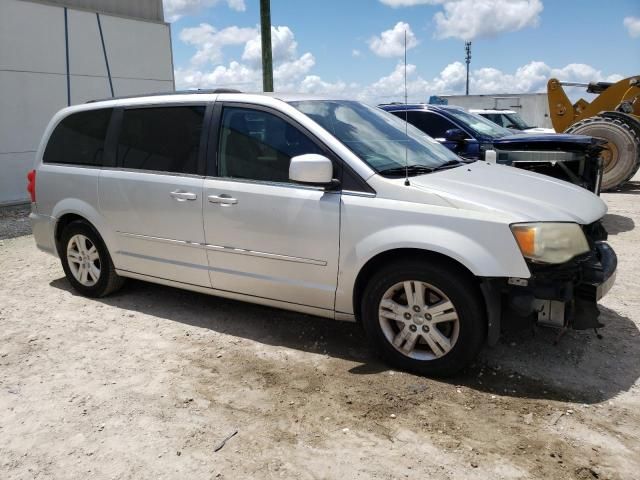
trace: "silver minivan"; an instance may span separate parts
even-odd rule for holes
[[[299,95],[265,95],[215,92],[181,93],[99,101],[63,109],[54,116],[44,134],[28,186],[32,201],[32,226],[37,247],[59,257],[68,280],[79,293],[98,298],[119,289],[127,277],[341,320],[361,322],[374,349],[394,366],[427,375],[451,375],[470,363],[484,343],[495,344],[503,327],[524,321],[555,327],[600,328],[597,302],[613,284],[617,262],[600,222],[607,209],[601,198],[569,183],[506,166],[463,160],[428,136],[389,113],[354,101]]]

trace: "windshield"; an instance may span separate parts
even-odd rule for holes
[[[331,133],[348,148],[378,173],[408,166],[412,168],[411,174],[420,174],[426,172],[415,167],[423,167],[423,169],[436,169],[446,164],[457,163],[461,161],[455,154],[421,131],[411,125],[406,126],[404,121],[387,112],[356,101],[328,100],[291,101],[290,104],[311,118]]]
[[[508,124],[514,125],[516,129],[523,130],[528,129],[534,127],[527,125],[525,121],[516,113],[509,113],[504,115],[507,119],[506,125],[510,125]]]
[[[499,138],[513,134],[506,128],[500,126],[493,122],[477,114],[467,112],[461,109],[453,108],[447,109],[447,113],[455,118],[477,134],[488,136],[495,138]]]

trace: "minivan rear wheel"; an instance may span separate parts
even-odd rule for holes
[[[398,368],[429,376],[449,376],[455,374],[470,363],[478,354],[486,335],[486,320],[483,303],[478,289],[462,269],[449,266],[442,262],[419,261],[415,262],[400,262],[382,269],[373,275],[364,291],[361,308],[363,325],[373,347],[387,362]]]
[[[90,297],[103,297],[119,289],[124,282],[124,278],[117,275],[109,253],[101,238],[90,225],[82,221],[74,221],[65,227],[62,233],[59,246],[59,252],[63,268],[66,276],[73,288],[83,295]]]

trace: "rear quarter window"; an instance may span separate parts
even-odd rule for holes
[[[117,149],[118,166],[129,169],[188,174],[196,174],[198,170],[198,156],[205,112],[205,105],[193,106],[169,106],[125,109]]]
[[[89,166],[102,166],[103,160],[105,138],[111,117],[112,109],[101,109],[80,112],[72,114],[63,119],[56,127],[50,137],[43,156],[43,163],[52,163]]]

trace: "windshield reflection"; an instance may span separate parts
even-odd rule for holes
[[[421,166],[431,168],[436,168],[448,162],[459,160],[455,154],[418,129],[389,113],[356,101],[328,100],[291,101],[290,104],[311,118],[331,133],[357,156],[378,172],[408,166]]]

